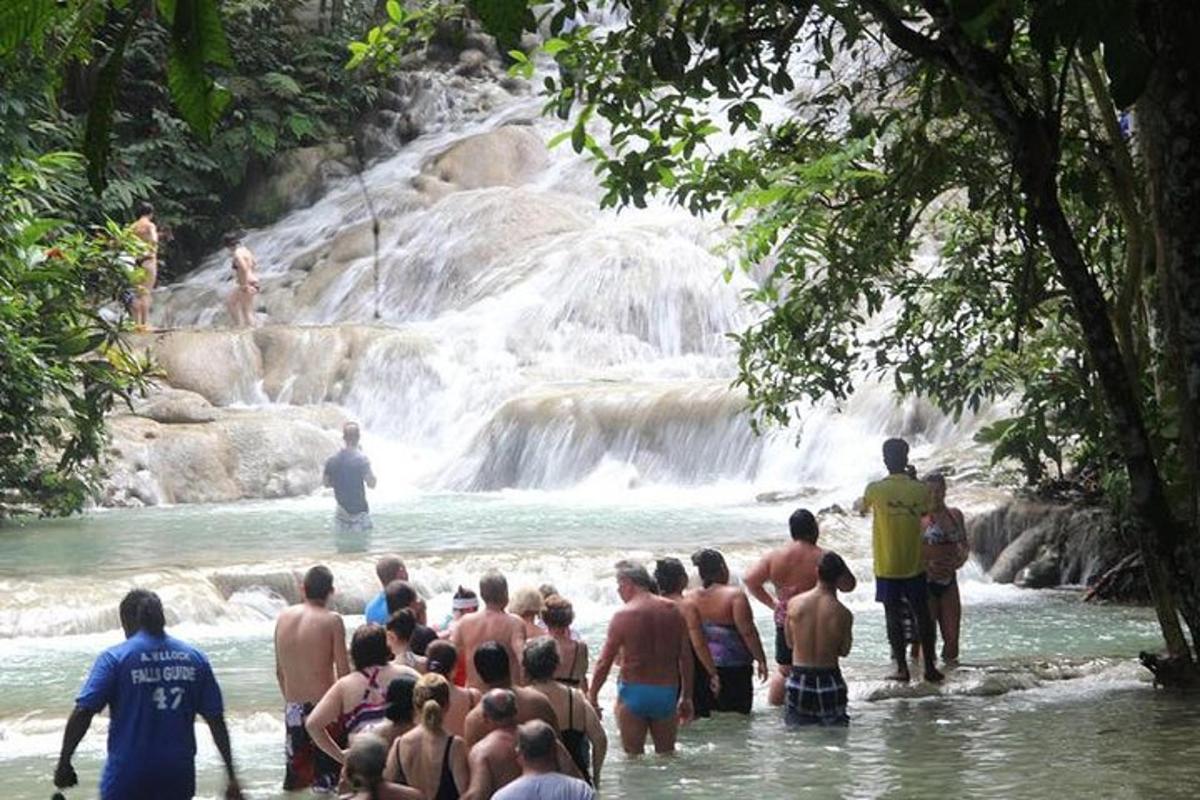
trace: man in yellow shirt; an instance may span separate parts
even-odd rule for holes
[[[892,438],[883,443],[883,459],[889,473],[887,478],[868,484],[861,506],[873,512],[873,551],[876,582],[876,600],[884,605],[888,637],[896,672],[889,678],[907,682],[910,678],[906,656],[906,646],[903,625],[906,603],[911,609],[922,646],[925,680],[938,683],[944,676],[936,669],[933,652],[935,631],[928,604],[928,595],[922,555],[921,517],[932,508],[928,487],[907,474],[909,445],[902,439]]]

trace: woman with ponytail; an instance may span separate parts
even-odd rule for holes
[[[441,674],[430,672],[420,677],[414,692],[414,707],[419,719],[419,725],[397,741],[399,764],[408,784],[422,792],[424,797],[434,800],[457,800],[469,783],[466,745],[462,739],[447,732],[444,726],[445,715],[450,703],[450,685]]]
[[[356,736],[346,755],[344,776],[352,791],[351,795],[346,795],[347,800],[424,800],[423,795],[417,790],[410,787],[398,785],[384,781],[383,772],[387,751],[387,747],[383,740],[373,734],[366,733]]]

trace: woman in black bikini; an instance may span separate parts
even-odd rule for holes
[[[598,714],[580,691],[567,685],[560,679],[554,677],[559,666],[559,653],[557,644],[551,637],[543,636],[526,642],[522,662],[529,687],[543,693],[556,714],[558,728],[561,732],[561,740],[585,779],[594,786],[598,785],[600,771],[606,756],[607,738]]]
[[[574,620],[573,606],[568,600],[556,594],[551,594],[545,598],[541,616],[549,635],[556,643],[560,662],[553,678],[565,685],[578,689],[586,695],[588,689],[587,674],[589,666],[589,655],[586,643],[571,637],[571,626]]]
[[[414,691],[414,706],[420,714],[420,725],[402,737],[398,743],[401,772],[407,784],[421,791],[424,797],[434,800],[457,800],[469,784],[469,776],[466,745],[462,739],[447,732],[443,724],[444,716],[449,704],[449,684],[441,674],[427,673],[420,678]]]

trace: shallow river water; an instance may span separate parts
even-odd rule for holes
[[[391,550],[404,554],[414,578],[430,599],[430,619],[441,621],[457,584],[472,584],[486,567],[497,566],[509,573],[511,586],[551,581],[576,602],[579,629],[596,651],[608,617],[618,604],[611,566],[620,557],[684,556],[703,544],[722,548],[739,574],[764,549],[784,538],[790,506],[761,504],[716,490],[601,499],[560,493],[426,494],[391,500],[376,511],[377,530],[362,540],[337,539],[329,530],[329,499],[99,513],[78,519],[5,528],[0,534],[0,764],[5,799],[47,797],[63,723],[82,678],[98,650],[118,640],[115,604],[132,584],[153,586],[164,596],[173,632],[208,651],[225,693],[237,761],[251,797],[277,797],[282,771],[282,721],[271,650],[272,618],[295,590],[295,572],[321,560],[334,568],[339,601],[352,628],[373,585],[373,554]],[[973,564],[962,573],[965,604],[964,663],[942,688],[887,684],[882,616],[872,599],[865,520],[823,516],[823,543],[844,553],[863,581],[847,601],[856,614],[856,643],[845,669],[851,688],[853,724],[847,732],[787,731],[761,691],[750,719],[722,717],[685,728],[678,757],[632,760],[619,754],[611,719],[605,719],[613,742],[602,789],[609,798],[725,797],[751,793],[760,798],[967,796],[975,797],[1192,796],[1200,778],[1200,704],[1153,691],[1131,656],[1159,644],[1155,622],[1146,610],[1083,605],[1075,591],[1033,592],[987,583]],[[69,797],[93,797],[103,759],[105,720],[98,716],[75,761],[84,784]],[[201,794],[215,795],[221,771],[206,730],[198,730]],[[758,625],[769,644],[770,620],[762,609]]]

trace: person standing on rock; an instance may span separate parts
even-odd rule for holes
[[[286,765],[283,789],[287,791],[311,788],[315,791],[331,792],[337,788],[341,765],[318,748],[307,734],[305,723],[315,706],[335,682],[350,671],[345,638],[345,628],[341,616],[326,607],[333,592],[333,575],[327,567],[319,565],[308,570],[303,579],[303,601],[284,610],[278,618],[274,636],[277,680],[285,703]]]
[[[156,285],[158,268],[157,253],[159,238],[158,228],[154,220],[154,208],[149,202],[141,202],[137,209],[138,218],[131,226],[131,232],[146,244],[147,250],[135,260],[139,273],[129,306],[136,330],[143,331],[148,330],[151,294]]]
[[[966,563],[970,553],[967,541],[964,516],[959,509],[946,507],[946,482],[943,474],[926,475],[925,482],[930,491],[932,506],[929,512],[923,519],[923,557],[928,581],[930,614],[940,630],[943,642],[942,657],[945,664],[951,666],[956,665],[959,655],[959,639],[962,610],[956,571]]]
[[[928,590],[922,554],[921,518],[933,508],[928,486],[907,474],[909,446],[903,439],[893,438],[884,442],[882,452],[888,476],[867,486],[860,505],[862,509],[873,512],[873,555],[876,580],[876,600],[884,605],[888,638],[896,670],[888,679],[907,682],[910,678],[906,655],[904,625],[905,605],[912,611],[922,649],[925,681],[940,682],[944,677],[936,668],[934,658],[934,628],[928,601]]]
[[[370,531],[373,527],[365,494],[365,487],[375,488],[376,478],[371,468],[370,461],[360,449],[360,428],[356,422],[348,422],[343,427],[344,448],[325,462],[323,485],[333,488],[337,506],[335,514],[335,532],[339,534],[355,534]]]
[[[260,284],[256,272],[257,262],[253,254],[242,242],[241,233],[231,232],[224,237],[224,244],[230,252],[232,269],[235,279],[235,286],[228,299],[228,309],[232,325],[236,327],[254,327],[254,307],[255,297],[260,293]]]
[[[789,518],[790,543],[769,551],[745,574],[744,583],[749,594],[773,611],[775,626],[775,659],[778,670],[771,677],[768,689],[768,703],[774,706],[783,706],[785,697],[785,681],[790,672],[792,661],[791,649],[786,642],[786,609],[790,598],[814,588],[817,581],[817,565],[825,551],[817,545],[819,530],[817,520],[808,509],[796,509]],[[856,578],[847,570],[838,587],[843,593],[856,589]],[[775,593],[774,597],[764,588],[767,582],[771,582]]]
[[[195,795],[195,718],[198,714],[208,723],[216,748],[224,764],[227,778],[226,799],[242,798],[235,772],[221,692],[206,656],[197,649],[165,633],[165,613],[157,593],[134,588],[120,601],[119,616],[127,640],[104,651],[96,660],[76,700],[76,705],[67,723],[53,784],[61,790],[79,783],[71,761],[95,714],[109,708],[107,755],[99,792],[103,800],[150,797],[160,800],[188,800]]]

